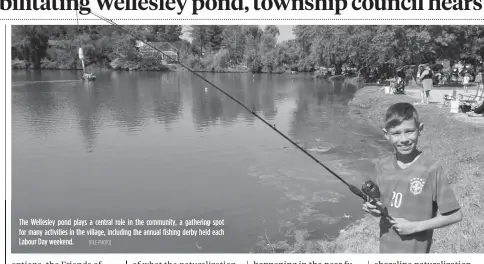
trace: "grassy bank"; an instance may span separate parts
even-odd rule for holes
[[[464,218],[459,224],[436,230],[434,238],[434,243],[431,253],[484,253],[484,196],[481,192],[484,188],[484,150],[481,145],[484,140],[484,129],[458,121],[450,117],[448,108],[438,108],[433,105],[416,105],[424,125],[424,131],[419,145],[422,150],[431,152],[433,156],[443,167],[462,207]],[[378,219],[368,216],[350,225],[336,240],[320,242],[312,248],[311,252],[356,253],[378,253]],[[381,127],[385,111],[391,104],[404,101],[409,102],[416,102],[416,100],[407,96],[385,95],[375,87],[367,87],[358,91],[350,105],[357,113],[357,118],[369,119],[377,127]]]

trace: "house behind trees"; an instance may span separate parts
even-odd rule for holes
[[[143,42],[138,40],[136,43],[136,47],[141,54],[141,56],[145,58],[148,57],[154,57],[158,58],[159,57],[163,64],[166,65],[172,64],[176,61],[178,61],[179,53],[179,49],[172,44],[168,42],[148,42],[149,45]],[[162,51],[164,54],[160,53],[158,50]],[[152,48],[155,47],[156,49]]]

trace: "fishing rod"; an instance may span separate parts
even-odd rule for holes
[[[133,33],[129,30],[117,24],[113,21],[94,12],[90,13],[108,23],[122,30],[131,36],[134,37],[153,49],[159,52],[173,62],[178,64],[203,80],[212,86],[237,103],[264,123],[304,153],[314,161],[324,168],[349,188],[350,191],[364,200],[370,202],[376,206],[383,215],[391,219],[386,209],[380,205],[380,193],[377,185],[370,181],[366,181],[363,185],[361,190],[355,186],[346,181],[299,145],[279,130],[273,125],[268,122],[240,101],[210,81],[200,74],[191,69],[178,60],[176,60],[148,42],[143,40],[143,38]]]

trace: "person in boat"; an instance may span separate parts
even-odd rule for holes
[[[85,73],[84,72],[83,79],[91,79],[93,75],[92,73]]]

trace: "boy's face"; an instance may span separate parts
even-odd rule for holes
[[[414,119],[404,121],[399,125],[395,127],[383,130],[386,138],[399,154],[404,155],[408,155],[415,151],[417,146],[418,140],[420,134],[423,129],[423,125],[422,123],[418,125]]]

